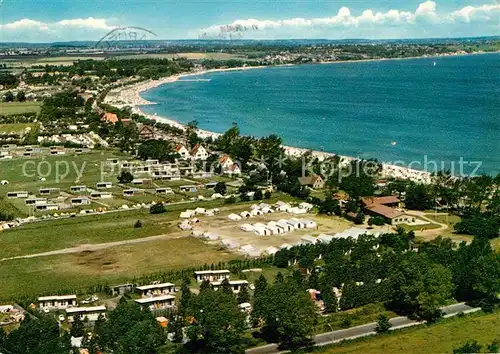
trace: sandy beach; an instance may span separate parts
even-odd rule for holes
[[[111,90],[104,100],[105,103],[121,108],[128,106],[132,108],[132,112],[138,114],[145,116],[149,119],[168,124],[184,130],[186,127],[177,121],[170,118],[146,113],[140,109],[140,105],[145,105],[156,104],[141,97],[140,93],[165,84],[175,82],[182,78],[216,72],[235,71],[239,71],[262,68],[265,68],[269,66],[254,66],[252,67],[245,67],[221,69],[201,70],[189,73],[175,75],[157,80],[150,80],[132,85],[128,87]],[[430,183],[431,179],[431,173],[401,166],[382,163],[382,176],[389,177],[407,179],[422,183]],[[357,159],[355,157],[339,155],[332,152],[316,151],[304,148],[300,148],[289,146],[283,146],[286,154],[292,157],[299,157],[309,151],[313,157],[317,157],[320,161],[333,156],[339,156],[344,164]],[[205,138],[211,137],[216,138],[223,134],[199,129],[197,132],[200,137]],[[376,60],[386,60],[384,59],[373,59]]]

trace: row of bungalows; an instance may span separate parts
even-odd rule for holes
[[[105,318],[106,316],[106,306],[93,306],[91,307],[74,307],[65,309],[67,321],[71,323],[75,321],[77,317],[82,321],[96,322],[100,317]]]
[[[142,195],[146,192],[142,189],[137,189],[129,188],[131,189],[127,189],[123,190],[123,196],[126,197],[132,197],[138,195]]]
[[[42,198],[30,197],[24,200],[25,204],[25,205],[32,206],[38,205],[47,204],[47,198]]]
[[[74,186],[70,186],[70,191],[73,193],[83,193],[87,191],[87,187],[84,185],[78,185]]]
[[[35,210],[40,211],[54,211],[59,210],[60,207],[59,204],[53,203],[47,203],[43,204],[39,204],[34,206]]]
[[[113,196],[111,192],[95,191],[90,193],[90,198],[95,199],[109,199],[113,198]]]
[[[175,307],[175,295],[163,295],[159,296],[137,299],[134,301],[142,307],[140,308],[146,309],[146,308],[152,311],[172,309],[176,308]]]
[[[156,188],[155,191],[156,194],[174,194],[174,190],[173,192],[172,188],[166,187],[159,187],[161,188]]]
[[[39,194],[42,196],[56,196],[60,195],[60,188],[40,188],[39,190]]]
[[[230,277],[230,271],[228,270],[205,270],[203,271],[195,271],[194,274],[196,281],[199,282],[207,281],[212,282],[222,281],[225,279],[229,279]]]
[[[107,189],[112,188],[112,182],[99,182],[97,183],[96,184],[96,188],[99,189]]]
[[[131,183],[134,185],[148,185],[152,184],[152,179],[148,178],[142,178],[138,179],[133,179]]]
[[[7,198],[12,199],[21,199],[28,198],[29,194],[29,192],[25,191],[13,191],[7,193]]]
[[[164,171],[153,171],[151,174],[152,179],[155,180],[174,181],[178,181],[182,178],[179,172]]]
[[[57,295],[55,296],[47,296],[39,297],[38,300],[39,305],[39,309],[45,312],[55,310],[62,310],[73,307],[77,307],[77,299],[76,295]]]
[[[73,197],[75,198],[71,198],[70,201],[72,206],[78,206],[89,205],[91,204],[91,200],[87,197]]]
[[[230,280],[229,282],[229,286],[230,286],[234,294],[235,294],[239,293],[241,289],[245,286],[248,286],[248,281],[244,280]],[[222,287],[222,281],[214,281],[216,282],[211,282],[212,288],[217,291],[218,290]]]
[[[168,283],[155,283],[147,285],[137,286],[136,288],[142,297],[151,297],[171,294],[176,292],[176,288],[175,284],[166,282]]]

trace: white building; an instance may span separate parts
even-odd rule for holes
[[[67,308],[65,311],[68,322],[73,323],[77,316],[79,317],[81,321],[87,321],[93,322],[97,321],[100,315],[105,318],[106,314],[106,306],[95,306],[93,307],[79,307]]]
[[[182,159],[187,160],[191,158],[191,155],[188,149],[183,145],[180,145],[180,144],[175,147],[176,152],[180,155]]]
[[[171,295],[162,295],[160,296],[137,299],[134,301],[137,303],[143,308],[148,308],[152,311],[157,310],[161,310],[170,309],[175,307],[175,296]]]
[[[171,283],[160,283],[156,284],[152,284],[140,286],[135,287],[141,294],[141,296],[146,297],[165,295],[172,294],[170,293],[175,293],[175,284]]]
[[[97,183],[96,184],[96,188],[99,189],[103,189],[112,188],[112,182],[99,182]]]
[[[248,286],[248,281],[244,280],[235,280],[233,281],[229,281],[229,285],[230,285],[232,289],[235,294],[239,293],[242,287],[244,286]],[[213,289],[216,290],[220,289],[220,288],[222,284],[221,280],[216,282],[212,282]]]
[[[207,159],[209,155],[207,150],[200,144],[196,144],[194,148],[192,149],[191,154],[192,159],[197,160],[201,160],[203,161]]]
[[[228,270],[208,270],[204,271],[196,271],[194,272],[196,281],[198,282],[202,282],[206,280],[211,281],[209,282],[217,281],[221,281],[225,279],[229,279],[230,277],[230,271]]]
[[[64,295],[60,296],[46,296],[38,298],[39,306],[40,310],[62,310],[68,308],[77,306],[77,300],[76,295]]]

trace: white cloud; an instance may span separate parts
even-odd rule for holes
[[[0,29],[5,30],[16,30],[28,28],[37,28],[41,30],[47,30],[48,26],[45,24],[41,22],[25,18],[14,22],[2,25],[0,23]]]
[[[71,26],[88,28],[99,29],[111,30],[113,27],[108,25],[106,22],[106,19],[96,19],[92,17],[90,17],[86,19],[76,19],[62,20],[56,23],[60,25],[71,27]]]
[[[76,19],[66,19],[55,22],[42,22],[26,18],[6,24],[0,24],[1,41],[18,41],[22,42],[27,41],[47,41],[70,40],[98,40],[107,32],[116,27],[109,25],[107,19],[99,19],[90,17],[85,19],[78,18]]]
[[[247,32],[245,36],[254,37],[266,36],[266,32],[273,31],[279,34],[297,30],[293,33],[303,33],[321,30],[321,33],[334,33],[330,29],[337,29],[336,34],[370,34],[369,30],[377,27],[383,30],[389,28],[398,27],[407,32],[425,34],[441,26],[445,35],[450,34],[450,26],[460,22],[469,22],[473,21],[486,22],[500,21],[500,5],[484,5],[476,7],[469,6],[451,13],[437,13],[437,3],[433,1],[421,2],[414,12],[395,9],[391,9],[386,12],[375,12],[371,9],[366,9],[359,15],[353,14],[349,8],[341,7],[335,16],[308,19],[304,18],[295,18],[279,20],[239,19],[228,25],[215,25],[201,29],[198,33],[210,36],[216,36],[225,31],[240,31]]]
[[[455,11],[450,14],[449,19],[453,22],[462,22],[469,23],[474,21],[487,22],[496,22],[498,25],[500,22],[500,4],[495,5],[484,5],[476,7],[472,6],[467,6],[459,10]]]

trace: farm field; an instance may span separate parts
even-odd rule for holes
[[[38,113],[40,110],[41,102],[36,102],[30,101],[28,102],[0,102],[0,115],[5,115],[20,114],[30,112],[34,112]]]
[[[238,258],[238,256],[205,244],[201,241],[190,237],[185,237],[177,239],[153,241],[141,244],[125,245],[101,250],[26,259],[20,259],[0,262],[0,297],[5,299],[22,296],[35,296],[41,294],[55,293],[60,291],[86,288],[98,284],[117,284],[133,280],[133,278],[148,274],[198,266],[208,263],[216,263]]]
[[[495,340],[499,340],[500,316],[500,312],[497,311],[489,314],[479,313],[462,317],[454,317],[432,325],[416,327],[395,332],[391,334],[372,337],[347,342],[326,348],[319,349],[314,352],[328,354],[340,353],[389,354],[412,353],[452,353],[453,349],[464,344],[469,340],[477,340],[486,350],[486,346]]]

